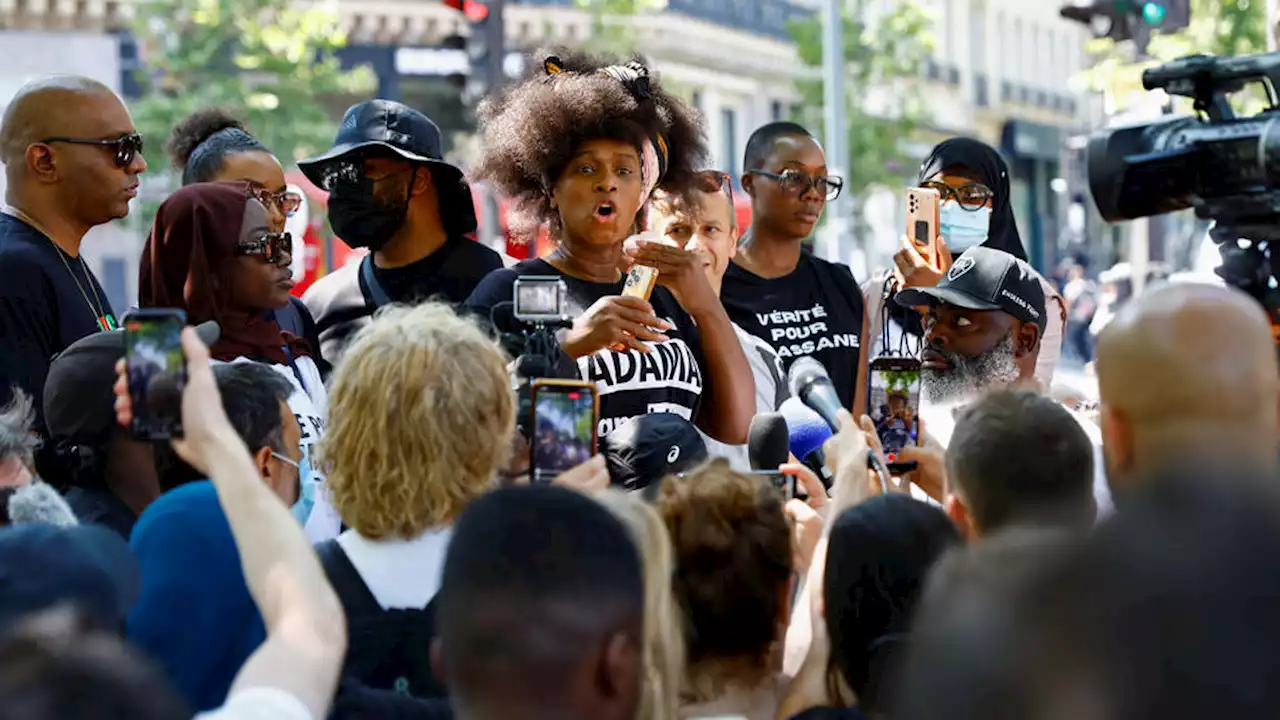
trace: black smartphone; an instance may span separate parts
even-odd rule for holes
[[[562,473],[589,460],[596,453],[598,398],[594,385],[582,382],[539,378],[530,384],[532,415],[530,445],[530,476],[533,483],[551,483]]]
[[[921,441],[919,416],[921,385],[921,362],[913,358],[876,358],[869,365],[868,413],[875,425],[880,442],[885,454],[890,472],[899,475],[916,469],[916,462],[898,462],[897,456],[906,446],[918,446]]]
[[[124,317],[127,383],[132,402],[133,418],[130,429],[134,437],[143,440],[165,440],[182,436],[181,409],[182,397],[187,379],[186,360],[180,344],[181,331],[186,324],[185,312],[178,309],[136,309]]]

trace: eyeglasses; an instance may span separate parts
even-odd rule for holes
[[[300,470],[300,466],[299,462],[293,460],[276,451],[272,451],[271,456],[281,462],[292,467],[296,470]]]
[[[806,193],[810,188],[814,188],[829,201],[837,198],[842,190],[844,183],[843,178],[836,176],[811,176],[802,171],[789,169],[779,174],[758,170],[749,170],[746,174],[753,174],[768,178],[777,182],[780,190],[789,195],[799,197]]]
[[[959,187],[955,187],[940,181],[931,180],[920,183],[920,187],[938,190],[942,202],[952,198],[965,209],[971,211],[975,211],[994,200],[994,192],[984,184],[978,183],[967,184]]]
[[[117,167],[124,169],[132,165],[136,157],[142,153],[144,144],[142,136],[136,132],[118,138],[109,140],[62,137],[53,137],[42,140],[40,144],[61,143],[98,146],[112,148],[115,153],[114,161]]]
[[[287,232],[267,233],[257,238],[240,241],[237,245],[237,255],[262,255],[265,261],[272,264],[282,264],[287,257],[291,257],[293,245],[291,234]]]
[[[251,195],[265,206],[269,208],[274,208],[287,217],[292,217],[302,205],[302,195],[288,190],[273,191],[260,187],[251,185],[249,190]]]

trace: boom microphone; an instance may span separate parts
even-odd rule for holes
[[[78,525],[78,521],[72,510],[59,493],[46,483],[37,480],[16,490],[8,500],[7,510],[10,522],[14,524],[37,523],[66,527]]]
[[[747,446],[750,465],[753,470],[777,471],[778,467],[789,461],[789,438],[787,422],[781,413],[775,412],[757,414],[751,421]]]
[[[822,364],[811,357],[805,356],[794,361],[788,372],[788,384],[791,394],[817,413],[827,424],[833,433],[838,431],[839,425],[837,414],[842,405],[826,370]]]

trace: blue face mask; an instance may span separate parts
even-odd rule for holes
[[[939,234],[943,237],[953,257],[957,257],[965,251],[986,241],[988,237],[992,208],[982,207],[975,210],[966,209],[954,201],[948,201],[941,204]]]

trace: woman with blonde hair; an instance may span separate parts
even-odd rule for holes
[[[645,599],[645,694],[641,702],[639,720],[676,720],[679,716],[679,691],[684,669],[684,640],[681,632],[681,619],[672,588],[674,553],[666,527],[657,511],[635,494],[614,489],[600,494],[595,498],[624,523],[640,551],[644,567]]]
[[[343,602],[351,638],[343,676],[371,688],[393,690],[416,697],[443,697],[447,692],[430,670],[429,651],[434,632],[434,606],[454,521],[471,501],[490,489],[513,432],[515,399],[510,389],[504,353],[486,333],[442,304],[429,303],[413,307],[389,306],[353,339],[331,381],[331,420],[318,452],[329,478],[325,495],[348,530],[317,548],[328,575]]]

